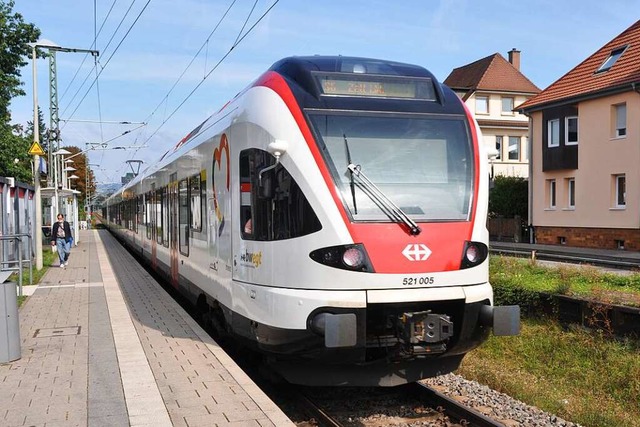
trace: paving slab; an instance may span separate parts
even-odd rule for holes
[[[29,287],[29,297],[19,311],[22,353],[20,360],[0,365],[0,426],[214,426],[294,426],[292,422],[250,379],[216,343],[160,286],[106,230],[80,230],[80,244],[73,248],[67,268],[51,267],[38,286]]]

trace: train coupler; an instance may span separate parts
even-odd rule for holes
[[[448,315],[432,313],[429,311],[420,311],[422,312],[403,313],[399,319],[402,326],[402,340],[408,345],[425,349],[431,349],[426,353],[433,353],[444,352],[447,347],[443,344],[433,346],[431,344],[444,342],[453,335],[453,323]]]

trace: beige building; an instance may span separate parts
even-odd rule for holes
[[[532,176],[530,182],[530,218],[535,230],[536,243],[565,244],[575,246],[640,250],[640,20],[519,108],[531,118],[532,146]]]
[[[513,49],[508,53],[509,61],[499,54],[499,52],[453,70],[443,83],[455,91],[465,103],[478,122],[481,129],[486,147],[497,150],[498,156],[492,163],[493,173],[510,176],[527,177],[529,173],[528,160],[528,118],[514,109],[541,91],[520,72],[520,51]]]

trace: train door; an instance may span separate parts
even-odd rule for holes
[[[168,190],[169,202],[169,238],[170,260],[170,275],[172,285],[177,288],[178,284],[179,270],[178,241],[178,188],[177,173],[173,173],[170,177],[170,181]]]

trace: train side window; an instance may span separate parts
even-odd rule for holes
[[[134,229],[134,225],[133,214],[134,210],[133,209],[133,205],[134,199],[130,199],[126,201],[126,215],[127,229],[133,231]]]
[[[206,184],[206,170],[202,170],[200,176],[200,191],[201,209],[201,224],[202,230],[206,230],[206,217],[207,207]]]
[[[257,149],[250,149],[240,152],[240,208],[241,234],[243,239],[264,241],[283,240],[303,236],[318,231],[322,228],[317,217],[297,183],[282,164],[276,164],[275,159],[272,155],[265,151]]]
[[[151,192],[146,192],[145,195],[144,202],[145,200],[144,207],[145,205],[144,214],[144,220],[146,231],[146,238],[150,240],[151,238],[151,222],[150,218],[151,212]]]
[[[190,209],[189,200],[189,188],[187,179],[184,179],[179,182],[179,195],[178,193],[179,201],[179,252],[187,257],[189,254],[189,228],[190,222],[189,213]]]
[[[163,216],[163,205],[164,207],[163,199],[164,201],[163,194],[163,189],[157,189],[156,192],[155,207],[156,205],[156,239],[158,244],[163,244],[164,227]]]
[[[202,214],[201,191],[201,178],[199,174],[191,177],[189,180],[190,212],[190,228],[195,231],[202,231]]]
[[[151,233],[151,240],[155,240],[157,232],[156,226],[157,214],[157,204],[155,187],[155,183],[151,183],[151,191],[149,192],[150,198],[150,206],[149,217]]]
[[[137,222],[136,233],[139,229],[139,226],[143,223],[144,207],[143,200],[143,196],[138,194],[137,199],[136,221]]]
[[[168,186],[164,186],[162,190],[162,217],[163,231],[162,236],[163,243],[165,247],[169,247],[169,203]]]

